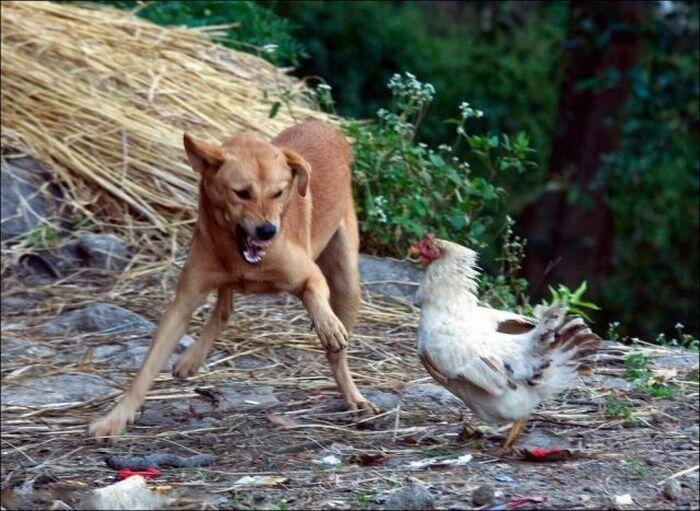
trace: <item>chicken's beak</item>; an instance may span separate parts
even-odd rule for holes
[[[408,251],[408,254],[409,258],[415,258],[419,256],[421,252],[419,246],[418,248],[417,243],[412,245],[411,245]]]

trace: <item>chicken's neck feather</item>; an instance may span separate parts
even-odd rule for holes
[[[478,306],[478,285],[476,280],[479,274],[477,263],[477,254],[473,251],[464,247],[448,242],[442,242],[441,246],[445,254],[428,267],[419,291],[419,297],[423,306],[434,304],[445,306],[446,301],[457,302],[461,305],[473,307]]]

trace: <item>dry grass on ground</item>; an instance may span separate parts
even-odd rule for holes
[[[498,443],[490,439],[465,444],[455,438],[460,428],[460,407],[414,400],[402,394],[412,384],[429,381],[419,363],[414,350],[417,316],[415,307],[381,295],[367,295],[350,352],[353,374],[362,389],[385,392],[400,399],[373,419],[342,411],[321,350],[302,307],[294,300],[283,297],[241,297],[236,303],[236,314],[221,337],[205,371],[182,383],[162,372],[140,419],[114,447],[99,446],[84,436],[87,421],[110,406],[105,400],[34,408],[4,407],[2,418],[3,477],[6,483],[45,478],[48,494],[61,488],[68,502],[77,495],[69,492],[112,483],[115,473],[105,466],[101,456],[108,453],[142,454],[161,449],[179,453],[212,452],[218,456],[212,467],[167,470],[159,480],[170,495],[181,495],[179,506],[286,509],[315,507],[375,507],[377,496],[414,478],[428,485],[440,506],[470,507],[470,494],[480,483],[492,484],[509,499],[527,496],[547,496],[549,508],[606,507],[616,495],[630,493],[640,507],[672,506],[661,498],[660,485],[665,477],[692,468],[679,479],[687,483],[683,499],[672,504],[684,508],[697,507],[697,439],[698,385],[680,374],[673,380],[681,387],[677,397],[661,400],[633,390],[620,398],[634,415],[636,427],[627,427],[625,418],[611,416],[608,400],[615,393],[598,380],[588,381],[538,412],[532,426],[561,435],[580,447],[579,457],[559,463],[535,464],[499,456]],[[178,269],[173,264],[137,268],[114,281],[86,273],[46,287],[33,287],[30,294],[19,282],[6,282],[5,295],[35,296],[36,304],[21,317],[2,315],[8,333],[52,347],[64,354],[60,361],[34,360],[29,355],[3,364],[3,388],[18,385],[40,375],[72,372],[96,374],[124,388],[130,373],[91,362],[90,351],[99,344],[125,340],[118,336],[92,335],[79,339],[47,339],[31,327],[63,311],[101,300],[125,306],[154,320],[164,307]],[[280,403],[268,409],[217,409],[194,388],[222,389],[233,382],[252,390],[271,385]],[[652,346],[630,347],[610,344],[602,351],[596,372],[599,378],[624,374],[623,356],[640,352],[654,358],[674,351]],[[452,457],[471,452],[475,458],[465,467],[413,471],[409,462],[436,456]],[[231,487],[243,475],[271,475],[266,487]],[[330,468],[318,462],[332,453],[343,462]],[[200,310],[191,329],[195,334],[203,323],[205,312]]]

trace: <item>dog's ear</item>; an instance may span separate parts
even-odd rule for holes
[[[193,138],[189,134],[185,133],[183,137],[183,141],[187,156],[191,166],[203,176],[211,173],[215,173],[218,168],[223,164],[224,160],[221,150],[218,146],[200,141]]]
[[[293,175],[297,182],[297,188],[298,192],[302,197],[306,195],[308,189],[311,171],[311,166],[305,159],[294,150],[287,148],[283,148],[282,151],[286,159],[289,166],[291,167]]]

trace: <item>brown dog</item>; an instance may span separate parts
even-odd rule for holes
[[[205,360],[233,308],[233,291],[251,293],[290,292],[301,299],[312,320],[347,408],[375,410],[360,393],[349,372],[345,349],[349,333],[355,322],[360,302],[358,267],[358,232],[351,191],[351,149],[340,131],[329,125],[315,121],[308,121],[287,129],[270,142],[249,134],[235,136],[219,147],[198,141],[185,134],[184,144],[191,166],[200,173],[199,215],[187,260],[180,276],[175,298],[164,313],[145,360],[127,392],[107,416],[92,423],[89,432],[95,436],[117,435],[132,421],[154,380],[182,336],[190,317],[211,291],[218,290],[218,300],[199,340],[185,351],[173,369],[174,376],[184,377],[194,374]]]

